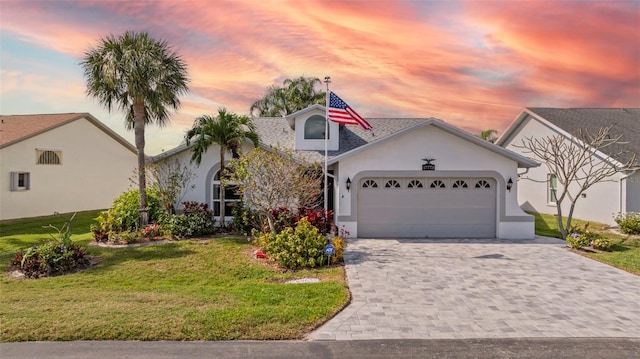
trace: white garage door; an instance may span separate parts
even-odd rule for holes
[[[395,237],[418,238],[493,238],[496,234],[496,180],[491,178],[364,178],[359,182],[357,200],[358,236],[362,238],[391,238]]]

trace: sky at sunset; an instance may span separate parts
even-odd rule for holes
[[[148,128],[146,152],[152,155],[177,146],[198,115],[215,114],[220,106],[240,114],[248,114],[251,103],[263,95],[266,87],[300,75],[322,78],[331,75],[331,88],[364,117],[435,117],[474,133],[491,128],[502,132],[524,107],[640,107],[640,1],[576,1],[527,0],[508,1],[330,0],[248,0],[68,1],[0,0],[0,114],[89,112],[133,143],[133,134],[125,130],[123,112],[108,112],[86,94],[80,64],[83,54],[107,34],[119,35],[126,30],[146,31],[158,39],[166,40],[188,65],[190,94],[181,98],[182,106],[165,129]]]

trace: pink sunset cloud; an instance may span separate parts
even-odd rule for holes
[[[26,43],[33,47],[68,55],[76,63],[90,46],[96,46],[99,38],[128,30],[146,31],[165,40],[188,62],[191,94],[184,99],[182,108],[166,131],[180,138],[196,116],[214,113],[220,106],[241,114],[248,113],[250,104],[262,95],[267,87],[296,76],[332,77],[332,87],[365,117],[437,117],[474,132],[491,127],[502,131],[524,106],[578,107],[583,106],[640,106],[640,5],[636,2],[512,2],[470,1],[448,2],[382,1],[366,2],[344,1],[178,1],[169,0],[149,2],[129,1],[2,2],[1,27],[4,39]],[[12,93],[40,95],[38,101],[55,101],[55,92],[19,78],[32,79],[42,75],[25,68],[4,68],[7,61],[3,61],[2,92],[8,104]],[[64,84],[65,78],[56,79],[66,94],[80,91],[76,98],[84,98],[80,67],[71,84]],[[54,81],[56,64],[35,52],[28,61],[40,63],[48,81]],[[21,55],[2,50],[3,60]]]

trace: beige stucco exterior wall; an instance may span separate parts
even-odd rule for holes
[[[621,194],[625,189],[620,187],[621,174],[616,174],[608,179],[594,185],[586,191],[585,197],[578,199],[573,215],[574,218],[614,225],[613,216],[621,210]],[[548,214],[557,214],[556,205],[548,202],[547,185],[548,168],[543,164],[539,167],[530,169],[528,173],[522,175],[518,182],[519,189],[518,194],[518,201],[524,210]],[[522,124],[518,131],[505,141],[504,147],[513,151],[529,157],[532,156],[521,149],[514,146],[521,145],[524,138],[533,137],[539,138],[556,135],[555,130],[537,120],[528,117]],[[565,198],[562,209],[564,215],[568,214],[570,201]],[[558,183],[558,192],[563,188]],[[634,203],[633,199],[628,203]]]
[[[8,219],[30,217],[69,212],[108,208],[116,196],[130,188],[130,179],[137,164],[136,154],[111,137],[86,119],[80,119],[20,142],[0,150],[0,219]],[[62,150],[62,165],[36,165],[36,149]],[[10,175],[12,171],[30,172],[30,190],[10,191]]]

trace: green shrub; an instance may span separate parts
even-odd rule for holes
[[[566,240],[569,245],[573,248],[578,249],[585,247],[589,245],[591,241],[587,238],[586,234],[572,233],[571,234],[567,236]]]
[[[592,247],[599,250],[610,251],[613,245],[613,244],[609,239],[603,238],[595,238],[591,243]]]
[[[262,231],[263,228],[262,224],[262,220],[258,212],[251,209],[246,206],[241,202],[238,202],[238,204],[234,206],[232,211],[233,219],[230,225],[231,229],[234,233],[247,236],[252,235],[257,231]]]
[[[258,243],[269,257],[275,260],[281,265],[288,268],[312,267],[321,266],[327,260],[324,254],[324,246],[328,243],[327,239],[324,235],[320,234],[317,228],[311,225],[307,219],[303,217],[296,226],[295,230],[291,228],[287,228],[278,234],[270,233],[265,234],[258,239]]]
[[[640,234],[640,213],[634,212],[630,212],[625,214],[620,213],[614,218],[619,227],[620,231],[626,234],[635,235]]]
[[[96,221],[90,228],[93,233],[96,242],[112,241],[113,236],[109,234],[112,232],[118,233],[124,231],[134,232],[140,230],[139,221],[139,190],[130,190],[123,193],[114,200],[111,208],[106,211],[101,212]],[[166,215],[166,209],[161,205],[160,196],[160,192],[156,185],[147,189],[147,205],[149,209],[149,223],[156,223]]]
[[[215,233],[215,225],[213,213],[212,211],[208,209],[208,205],[204,203],[194,202],[184,202],[184,213],[180,215],[175,215],[167,217],[162,224],[172,237],[181,238],[206,235]]]

